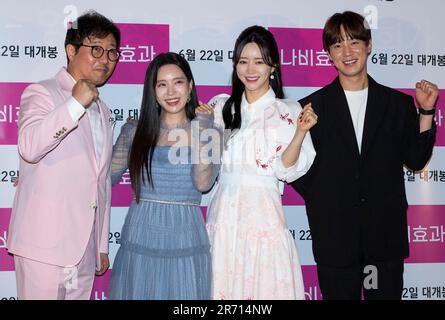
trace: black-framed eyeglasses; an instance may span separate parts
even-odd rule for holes
[[[91,48],[91,53],[94,58],[101,58],[106,50],[107,52],[107,57],[110,61],[115,62],[119,59],[120,53],[120,51],[116,49],[107,49],[107,50],[100,46],[96,45],[90,46],[92,45],[79,44],[79,46],[82,46]]]

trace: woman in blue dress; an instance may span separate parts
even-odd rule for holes
[[[204,221],[200,208],[201,193],[211,189],[219,169],[219,151],[221,136],[221,130],[205,130],[213,128],[213,115],[194,113],[198,103],[193,76],[186,60],[176,53],[164,53],[158,55],[151,63],[146,73],[142,103],[138,122],[128,122],[124,125],[113,149],[112,170],[112,178],[113,184],[117,183],[124,172],[129,168],[134,198],[123,225],[121,236],[121,244],[116,256],[112,270],[109,293],[109,299],[160,299],[164,300],[183,299],[209,299],[211,286],[211,263],[209,243]],[[205,146],[200,138],[205,135]]]

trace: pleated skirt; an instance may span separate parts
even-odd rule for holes
[[[201,300],[210,299],[211,281],[211,268],[210,247],[205,225],[200,208],[196,206],[169,204],[142,201],[137,205],[134,201],[126,217],[121,236],[121,244],[114,261],[112,268],[108,298],[112,300]]]

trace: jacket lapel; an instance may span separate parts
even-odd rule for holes
[[[86,143],[88,146],[91,161],[94,163],[94,166],[97,172],[98,166],[98,162],[97,164],[96,156],[93,139],[91,128],[88,115],[86,112],[79,120],[79,128],[82,130]]]
[[[328,88],[326,96],[327,101],[324,102],[328,107],[325,113],[329,114],[328,119],[333,119],[333,126],[343,137],[343,139],[351,151],[358,157],[359,155],[359,151],[356,137],[349,108],[347,102],[345,94],[342,88],[338,76],[331,84]],[[330,133],[335,135],[335,132]]]
[[[368,97],[365,116],[362,140],[361,156],[364,157],[369,149],[374,137],[377,130],[386,113],[387,107],[388,105],[387,100],[387,96],[384,90],[382,90],[381,86],[374,81],[370,76],[368,76],[369,82]]]
[[[77,129],[81,131],[88,149],[90,150],[89,154],[90,159],[93,163],[93,165],[97,171],[98,166],[95,155],[95,151],[94,146],[92,134],[88,116],[86,112],[79,120]],[[69,74],[65,68],[62,68],[56,76],[57,81],[64,92],[63,94],[65,95],[64,99],[66,99],[72,95],[72,89],[75,85],[75,81]]]
[[[98,164],[99,168],[99,170],[104,166],[106,161],[109,157],[108,154],[110,151],[109,144],[112,138],[111,137],[112,131],[111,133],[110,116],[110,112],[108,108],[104,106],[104,105],[99,98],[97,103],[100,113],[102,133],[103,133],[103,144],[99,162]]]

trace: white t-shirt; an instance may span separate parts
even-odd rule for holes
[[[359,150],[361,153],[361,148],[363,132],[364,122],[366,110],[367,101],[368,93],[368,88],[357,91],[350,91],[344,90],[348,104],[354,128],[358,146]]]

